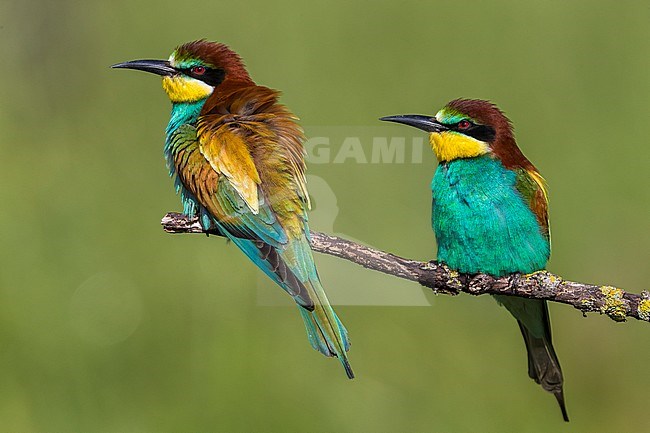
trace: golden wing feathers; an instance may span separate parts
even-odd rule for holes
[[[247,144],[239,134],[233,133],[225,124],[213,131],[203,129],[203,123],[199,122],[198,132],[200,152],[215,171],[225,177],[255,215],[259,212],[258,186],[262,183]]]

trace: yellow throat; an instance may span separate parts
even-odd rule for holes
[[[433,132],[429,136],[430,144],[436,156],[439,161],[450,161],[459,158],[470,158],[486,154],[490,151],[489,146],[483,142],[454,131]]]
[[[178,103],[187,102],[195,102],[207,98],[213,92],[214,88],[200,80],[180,75],[176,75],[163,77],[162,82],[163,88],[172,102]]]

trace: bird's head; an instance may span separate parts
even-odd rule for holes
[[[186,103],[195,102],[205,99],[212,94],[214,90],[226,80],[252,82],[248,73],[239,55],[223,44],[204,40],[200,40],[181,45],[175,49],[168,60],[138,60],[120,63],[111,66],[115,68],[122,68],[140,70],[163,76],[163,87],[172,102],[177,103]]]
[[[431,145],[439,161],[449,161],[460,158],[471,158],[487,154],[491,154],[501,159],[506,163],[517,160],[522,158],[527,161],[516,145],[511,122],[499,108],[489,101],[469,99],[457,99],[450,102],[433,116],[417,115],[402,115],[382,117],[381,120],[405,124],[429,132]]]

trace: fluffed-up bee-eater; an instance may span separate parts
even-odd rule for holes
[[[185,214],[199,217],[204,229],[217,229],[235,244],[264,272],[294,299],[303,318],[311,345],[324,355],[338,357],[350,379],[354,377],[346,353],[349,348],[347,331],[331,307],[319,279],[309,242],[309,231],[306,211],[310,205],[306,186],[303,142],[304,136],[295,116],[284,106],[278,103],[279,91],[255,84],[249,75],[240,57],[224,44],[200,40],[178,46],[168,60],[137,60],[117,64],[112,67],[141,70],[162,76],[162,85],[172,103],[171,118],[167,126],[164,153],[167,164],[181,198]]]
[[[482,273],[498,276],[514,273],[528,274],[544,269],[550,255],[550,241],[547,188],[544,180],[536,168],[523,154],[516,143],[511,122],[494,104],[483,100],[457,99],[449,103],[434,116],[416,115],[385,116],[381,120],[405,124],[428,132],[431,146],[439,162],[431,184],[433,201],[432,223],[438,245],[437,260],[460,272],[471,274]],[[553,347],[547,301],[505,296],[494,296],[517,319],[528,352],[528,375],[548,391],[554,394],[560,406],[564,420],[568,421],[563,392],[563,376],[557,356]]]

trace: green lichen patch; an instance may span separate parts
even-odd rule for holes
[[[626,321],[626,314],[627,310],[625,302],[623,300],[623,290],[610,286],[601,286],[601,292],[605,298],[604,304],[600,311],[605,314],[606,314],[615,321]]]

